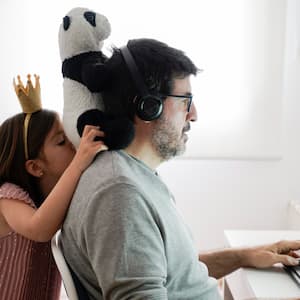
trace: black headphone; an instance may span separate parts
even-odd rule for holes
[[[163,99],[157,95],[150,94],[145,84],[142,80],[137,66],[132,55],[129,50],[127,46],[123,46],[120,50],[133,81],[138,92],[140,97],[135,98],[134,102],[135,106],[136,114],[139,118],[145,121],[151,121],[159,118],[163,110]]]

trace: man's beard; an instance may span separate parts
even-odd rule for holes
[[[189,123],[185,126],[180,135],[178,134],[178,130],[176,130],[174,126],[168,122],[166,118],[162,115],[156,122],[155,132],[153,132],[152,137],[152,144],[160,157],[164,162],[176,156],[183,154],[185,151],[186,146],[185,145],[185,140],[182,134],[190,129],[190,125]]]

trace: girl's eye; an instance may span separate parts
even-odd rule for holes
[[[65,144],[66,140],[65,142],[65,139],[61,140],[58,144],[59,146],[60,144],[60,146]]]

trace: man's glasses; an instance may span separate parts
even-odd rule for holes
[[[187,111],[188,112],[190,112],[191,105],[192,103],[193,95],[189,94],[191,95],[182,95],[166,94],[168,95],[163,95],[161,96],[169,97],[180,98],[180,100],[184,101],[186,103]]]

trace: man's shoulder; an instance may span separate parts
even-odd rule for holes
[[[147,166],[137,159],[129,155],[124,151],[107,151],[99,154],[90,167],[85,172],[82,176],[73,198],[81,199],[80,201],[85,203],[85,204],[93,199],[99,199],[103,202],[107,199],[112,202],[117,201],[116,199],[134,198],[143,199],[147,199],[151,202],[153,201],[151,195],[155,194],[155,198],[159,198],[166,194],[165,191],[165,187],[161,182]]]
[[[133,182],[137,172],[138,166],[133,166],[134,162],[132,160],[125,152],[120,150],[114,151],[106,151],[102,152],[96,157],[94,161],[90,166],[84,173],[81,178],[79,186],[82,188],[85,187],[89,187],[89,189],[99,190],[111,185],[114,185],[119,182]]]
[[[96,158],[87,171],[87,175],[90,176],[90,173],[98,173],[104,177],[114,177],[122,175],[128,174],[128,171],[132,168],[132,163],[130,158],[124,151],[118,150],[114,150],[112,151],[105,151],[100,153]]]

